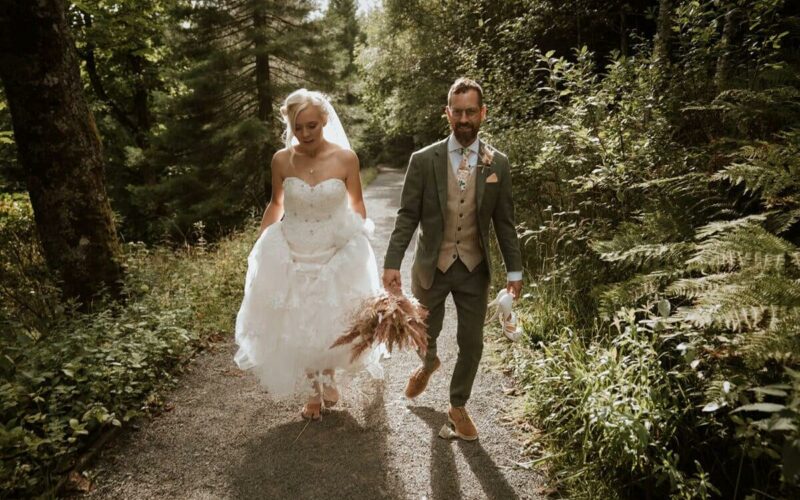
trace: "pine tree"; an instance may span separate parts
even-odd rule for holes
[[[139,205],[150,209],[157,224],[150,229],[154,236],[169,234],[187,238],[194,223],[202,220],[212,236],[243,222],[248,214],[261,211],[271,192],[269,166],[272,153],[281,147],[280,132],[283,128],[277,111],[280,97],[301,86],[327,90],[331,80],[331,66],[328,45],[320,42],[321,24],[310,15],[315,4],[307,0],[297,0],[289,2],[266,0],[218,0],[188,4],[182,13],[181,51],[188,67],[182,77],[186,90],[170,110],[173,118],[148,154],[149,161],[163,166],[158,185],[138,187],[134,191]]]

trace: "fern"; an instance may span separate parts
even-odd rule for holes
[[[739,340],[739,350],[744,359],[746,364],[753,368],[758,368],[762,366],[768,361],[772,360],[782,364],[790,365],[800,363],[800,328],[796,327],[800,319],[800,311],[796,310],[787,314],[780,327],[765,329],[759,329],[741,336]]]
[[[739,268],[750,268],[761,272],[784,269],[788,261],[798,261],[798,248],[786,240],[770,233],[760,226],[748,224],[736,227],[733,231],[714,234],[698,245],[694,256],[686,262],[690,269],[705,271],[733,270]],[[707,225],[706,232],[710,231]]]
[[[739,331],[763,329],[774,330],[784,328],[787,322],[793,320],[800,312],[800,288],[795,280],[790,279],[779,273],[775,272],[770,274],[732,273],[722,273],[704,278],[681,280],[667,287],[667,292],[688,296],[678,292],[686,291],[694,295],[694,305],[678,309],[676,319],[688,322],[696,327],[705,327],[714,326],[732,331]]]
[[[744,192],[756,194],[770,207],[788,204],[796,205],[799,200],[792,198],[790,194],[800,192],[800,133],[796,130],[781,134],[786,143],[770,143],[762,140],[742,147],[739,154],[744,160],[732,163],[714,175],[712,179],[719,181],[723,180],[735,185],[740,185],[744,187]]]
[[[623,307],[629,307],[640,304],[645,299],[652,300],[663,290],[665,285],[674,277],[674,273],[663,271],[657,271],[647,274],[637,274],[628,280],[610,285],[600,292],[599,313],[604,320],[610,320],[616,311]]]
[[[733,89],[720,93],[711,105],[723,113],[725,119],[736,124],[739,129],[746,133],[752,133],[752,129],[759,129],[769,125],[777,127],[790,123],[797,123],[800,118],[800,89],[788,86],[781,86],[772,88],[755,91],[747,89]]]
[[[675,296],[682,296],[691,299],[697,298],[710,291],[719,287],[725,283],[730,279],[730,273],[718,273],[696,278],[685,278],[674,282],[667,287],[665,291],[668,295]]]
[[[719,233],[723,233],[766,220],[766,215],[762,214],[756,214],[732,220],[713,221],[697,229],[695,235],[696,239],[702,240]]]
[[[772,233],[780,235],[783,234],[790,230],[800,219],[800,208],[795,209],[782,212],[776,212],[769,215],[766,225]]]
[[[613,250],[613,244],[608,244],[611,242],[596,242],[593,246],[598,253],[601,259],[608,262],[623,263],[634,267],[638,269],[654,263],[675,262],[680,262],[688,253],[693,246],[689,243],[681,242],[650,244],[641,244],[628,249],[619,251]]]

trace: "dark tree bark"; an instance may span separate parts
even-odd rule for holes
[[[717,61],[714,80],[716,88],[720,91],[725,90],[729,85],[732,74],[732,64],[734,48],[737,44],[737,36],[741,22],[738,9],[733,5],[726,13],[723,28],[722,36],[720,43],[721,53]]]
[[[255,70],[258,106],[258,118],[270,126],[270,133],[271,131],[273,122],[272,95],[270,83],[270,66],[269,55],[267,45],[267,23],[263,5],[260,4],[254,8],[253,15],[253,27],[255,32],[254,43],[256,69]]]
[[[119,291],[122,269],[119,260],[121,252],[104,183],[103,153],[99,134],[82,90],[77,53],[66,20],[64,0],[4,0],[0,5],[0,73],[11,113],[20,161],[26,171],[28,189],[45,258],[49,267],[62,279],[64,296],[77,298],[85,305],[89,305],[95,294],[105,287],[115,294]]]
[[[673,8],[673,0],[660,0],[654,46],[653,57],[655,64],[663,70],[668,66],[671,59],[671,55],[670,46],[672,38]]]
[[[620,52],[622,55],[627,57],[629,53],[628,36],[628,31],[626,13],[626,5],[622,5],[620,8],[619,15],[620,25],[619,23],[620,37]]]
[[[267,165],[275,150],[275,120],[273,108],[273,99],[271,85],[271,71],[269,55],[267,44],[267,12],[263,2],[258,2],[253,9],[253,26],[255,34],[254,39],[256,87],[257,93],[257,118],[264,123],[267,131],[261,156],[258,160],[259,164]],[[271,175],[264,175],[264,195],[269,197],[271,189]]]

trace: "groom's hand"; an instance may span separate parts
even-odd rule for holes
[[[382,280],[384,288],[388,291],[393,292],[400,292],[402,287],[401,286],[401,278],[400,271],[395,269],[384,269],[383,271]]]
[[[515,301],[520,297],[522,286],[522,280],[517,281],[511,281],[507,282],[506,288],[507,292],[513,295]]]

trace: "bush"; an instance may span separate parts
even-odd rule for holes
[[[746,496],[759,492],[779,498],[800,494],[796,372],[800,371],[800,162],[800,62],[795,51],[781,48],[792,22],[781,19],[782,2],[740,3],[742,51],[727,51],[712,23],[731,6],[725,3],[676,2],[674,25],[675,41],[669,74],[683,76],[666,80],[644,44],[631,56],[614,55],[601,75],[593,68],[591,53],[581,48],[571,60],[533,50],[527,54],[528,73],[535,71],[540,85],[535,88],[507,77],[504,68],[487,68],[483,79],[494,85],[488,95],[528,107],[497,110],[489,131],[496,146],[510,153],[514,162],[515,202],[519,209],[527,269],[536,283],[521,306],[530,351],[517,357],[520,375],[530,390],[529,414],[548,434],[566,474],[571,496],[589,495],[597,477],[618,495],[690,498]],[[721,57],[736,68],[735,76],[720,80]]]
[[[35,250],[36,242],[30,232],[29,210],[21,198],[13,203],[5,205],[0,230],[13,235],[2,248],[4,274],[0,283],[5,293],[19,294],[20,300],[3,302],[2,319],[7,334],[0,340],[0,370],[3,376],[0,386],[0,489],[13,496],[38,494],[53,486],[59,475],[67,471],[74,457],[108,426],[123,426],[133,418],[153,411],[160,403],[159,393],[174,382],[174,376],[194,353],[215,336],[231,334],[236,310],[240,302],[247,255],[254,239],[254,230],[231,236],[209,249],[199,233],[200,245],[179,250],[150,249],[139,243],[125,246],[126,277],[124,304],[104,302],[91,314],[80,314],[70,305],[59,304],[54,283],[50,281]],[[19,291],[8,279],[23,277]]]

